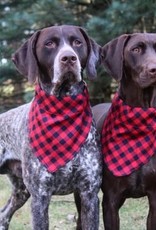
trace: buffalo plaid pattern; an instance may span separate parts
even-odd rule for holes
[[[128,175],[143,165],[147,163],[152,155],[156,153],[156,108],[151,108],[145,109],[138,107],[131,107],[126,105],[119,97],[117,93],[114,98],[108,115],[103,125],[102,134],[102,148],[104,160],[110,171],[116,176],[123,176]]]
[[[87,89],[83,81],[80,85],[83,87],[83,93],[75,96],[66,96],[62,98],[58,98],[52,95],[47,95],[38,85],[36,88],[36,94],[34,99],[32,103],[31,109],[29,115],[29,134],[30,144],[33,151],[35,155],[39,160],[47,169],[50,172],[54,172],[71,160],[80,149],[84,143],[90,130],[91,125],[92,121],[92,115],[89,102],[89,98]]]

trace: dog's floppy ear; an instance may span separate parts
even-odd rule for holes
[[[120,36],[119,37],[114,39],[103,46],[102,51],[102,63],[103,63],[105,67],[107,72],[114,78],[118,81],[120,81],[122,77],[123,73],[123,61],[124,49],[125,45],[128,40],[130,36],[131,35],[125,34],[124,34]]]
[[[40,33],[40,31],[37,31],[16,51],[12,56],[12,60],[16,66],[19,72],[26,77],[27,77],[30,82],[33,83],[35,82],[39,74],[39,71],[35,54],[35,49],[36,43]]]
[[[98,64],[100,63],[101,57],[101,48],[102,50],[101,46],[96,43],[93,39],[89,38],[89,37],[85,31],[81,28],[80,29],[80,30],[84,37],[87,43],[88,47],[88,59],[86,65],[86,73],[88,78],[92,80],[93,80],[97,77],[97,73],[96,69]]]

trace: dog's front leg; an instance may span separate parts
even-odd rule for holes
[[[76,206],[78,213],[77,225],[76,230],[89,229],[94,229],[94,230],[98,229],[99,223],[99,201],[97,195],[93,195],[93,196],[88,193],[89,194],[84,194],[80,196],[81,195],[77,192],[74,192],[74,197]],[[94,221],[94,223],[91,222]]]
[[[31,196],[31,204],[32,222],[33,230],[47,230],[49,229],[49,225],[48,210],[51,197],[52,193],[53,183],[53,175],[47,172],[46,167],[42,166],[38,159],[35,157],[29,149],[25,149],[25,154],[23,158],[23,168],[24,182]]]
[[[114,199],[110,200],[106,198],[108,198],[104,193],[102,205],[103,211],[103,217],[105,230],[119,230],[119,224],[120,226],[119,219],[119,212],[117,207],[116,206]]]
[[[81,219],[81,200],[80,195],[76,190],[74,193],[74,198],[75,202],[78,215],[77,221],[77,225],[76,230],[82,230]]]
[[[37,196],[33,195],[32,198],[31,206],[32,214],[32,220],[33,230],[48,230],[49,228],[49,222],[48,211],[50,200],[50,196],[38,194],[35,195]]]
[[[119,210],[122,205],[124,204],[125,198],[119,193],[117,193],[117,189],[110,193],[110,189],[108,187],[108,190],[105,189],[103,197],[102,207],[103,209],[103,217],[105,230],[119,230],[120,228]]]
[[[49,230],[49,220],[48,211],[51,197],[52,193],[51,191],[52,183],[46,178],[46,174],[44,178],[44,176],[45,172],[43,170],[43,176],[41,176],[42,171],[41,169],[37,177],[36,173],[35,175],[35,179],[33,178],[31,178],[32,180],[30,184],[27,186],[29,186],[29,190],[31,194],[31,204],[32,222],[33,230]]]
[[[82,229],[87,230],[98,230],[99,228],[99,201],[97,193],[92,192],[92,193],[85,191],[80,193],[81,203],[81,221]]]
[[[156,194],[155,190],[153,191],[148,192],[147,197],[148,195],[149,205],[149,211],[147,221],[147,230],[155,230],[156,228]]]

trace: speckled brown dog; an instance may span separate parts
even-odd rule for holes
[[[13,190],[12,195],[5,207],[0,210],[0,230],[7,230],[13,213],[24,204],[31,194],[32,225],[34,230],[49,230],[48,212],[48,208],[50,201],[52,195],[63,195],[75,192],[81,197],[81,209],[77,229],[90,230],[97,230],[99,225],[99,217],[98,194],[101,183],[101,156],[97,142],[98,140],[93,120],[91,123],[90,130],[85,141],[79,150],[68,163],[54,172],[49,171],[34,154],[30,145],[28,123],[32,102],[31,102],[0,115],[0,173],[8,175],[13,185]],[[83,92],[85,85],[82,80],[82,73],[85,68],[89,78],[94,78],[96,75],[96,66],[100,59],[100,47],[91,39],[87,35],[82,28],[71,26],[54,26],[38,31],[27,41],[19,49],[13,56],[13,60],[16,65],[18,70],[32,82],[36,82],[39,86],[41,91],[45,92],[46,96],[54,96],[61,101],[65,97],[76,97]]]

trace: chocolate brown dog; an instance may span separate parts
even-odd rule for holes
[[[119,82],[119,89],[113,100],[111,108],[108,113],[108,106],[104,105],[96,106],[93,109],[97,126],[101,133],[103,154],[105,163],[104,164],[103,182],[102,189],[104,194],[103,199],[103,215],[105,230],[120,230],[119,215],[119,210],[127,198],[137,198],[147,196],[149,201],[149,211],[147,221],[147,230],[156,230],[156,152],[155,135],[156,129],[155,125],[156,117],[156,34],[140,33],[134,34],[125,34],[107,43],[103,48],[103,62],[109,74]],[[107,112],[108,115],[105,120]],[[105,121],[103,126],[104,118]]]

